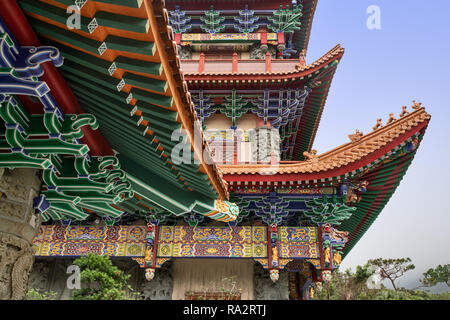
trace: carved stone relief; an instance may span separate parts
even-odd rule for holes
[[[161,268],[156,270],[155,276],[153,280],[149,281],[143,280],[141,287],[141,298],[144,300],[171,300],[172,298],[173,285],[172,272],[172,261],[167,261],[169,262],[164,263]]]
[[[34,255],[29,243],[13,235],[5,234],[1,233],[0,236],[0,300],[19,300],[24,298],[27,291],[29,274],[31,270],[34,260]]]
[[[254,296],[255,300],[289,300],[289,291],[288,272],[285,270],[280,270],[279,275],[278,281],[274,283],[270,278],[269,271],[263,268],[259,263],[255,263],[254,276]]]
[[[1,176],[0,181],[0,190],[2,194],[0,198],[0,300],[7,300],[12,299],[14,300],[23,299],[27,292],[29,276],[34,260],[34,253],[31,246],[31,243],[39,228],[42,219],[34,214],[33,203],[33,199],[39,194],[40,184],[40,180],[37,175],[38,171],[34,169],[17,169],[11,170],[5,169],[0,172]]]

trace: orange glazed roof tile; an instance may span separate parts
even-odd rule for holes
[[[379,150],[403,135],[422,124],[426,124],[431,117],[420,104],[415,104],[414,111],[410,113],[402,112],[401,117],[396,120],[391,116],[389,123],[384,126],[379,127],[381,120],[379,119],[374,129],[371,133],[364,135],[358,132],[349,136],[352,141],[318,156],[304,152],[308,160],[291,163],[282,163],[271,173],[280,175],[285,174],[303,174],[323,172],[347,166]],[[263,171],[267,171],[272,166],[264,164],[244,164],[240,165],[218,165],[219,170],[222,175],[254,175],[259,174]]]

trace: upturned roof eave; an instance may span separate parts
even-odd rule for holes
[[[299,181],[323,179],[333,176],[338,176],[350,172],[367,165],[372,161],[382,156],[427,126],[431,116],[426,112],[424,108],[420,108],[389,124],[360,137],[357,141],[347,143],[311,159],[307,161],[296,161],[289,163],[280,163],[274,170],[272,175],[260,174],[263,170],[271,169],[271,165],[257,164],[225,165],[217,165],[220,171],[228,182],[243,180],[270,181]]]
[[[311,75],[335,61],[340,61],[343,55],[345,50],[338,44],[316,61],[308,65],[301,66],[299,62],[295,69],[290,71],[276,72],[207,72],[209,73],[203,72],[202,73],[196,72],[184,72],[184,76],[187,81],[191,83],[194,81],[241,80],[245,80],[247,79],[264,81],[269,80],[281,80],[285,81],[302,78],[302,79]],[[275,60],[280,63],[286,62],[292,64],[292,61],[298,61],[298,59],[285,59],[281,60]],[[181,60],[181,62],[186,61],[195,61],[193,60]]]
[[[165,48],[163,57],[159,54],[155,54],[150,62],[155,62],[160,59],[167,59],[166,67],[170,67],[172,72],[168,72],[176,83],[171,83],[171,89],[167,89],[159,95],[165,96],[169,93],[177,92],[179,98],[179,102],[170,107],[175,111],[177,111],[180,116],[178,120],[187,131],[192,132],[196,118],[195,111],[181,71],[175,66],[179,65],[179,58],[176,54],[176,48],[173,41],[173,34],[171,29],[168,25],[168,15],[161,0],[155,0],[148,3],[146,7],[151,7],[156,23],[152,26],[157,29],[149,28],[147,33],[141,33],[124,31],[119,28],[111,27],[107,28],[101,25],[98,26],[98,32],[89,33],[85,30],[69,30],[72,34],[83,37],[89,41],[104,41],[96,38],[104,36],[106,31],[106,36],[111,35],[117,36],[119,31],[123,39],[131,35],[139,38],[142,43],[144,37],[150,42],[155,42],[154,36],[158,34],[158,39],[162,39],[162,44]],[[148,14],[144,8],[144,3],[138,8],[130,8],[119,5],[111,5],[107,3],[99,3],[87,2],[81,11],[82,16],[82,20],[88,18],[95,17],[97,12],[104,10],[109,13],[128,15],[131,11],[134,15],[138,14],[143,19],[149,19]],[[216,171],[215,166],[206,164],[202,161],[198,167],[198,172],[207,175],[216,193],[220,198],[225,199],[228,197],[226,186]],[[66,31],[67,27],[47,17],[31,11],[24,10],[28,17],[57,30],[62,29]],[[66,44],[73,49],[92,55],[97,59],[102,59],[108,62],[114,61],[114,57],[107,57],[100,56],[95,52],[87,52],[76,45]],[[201,153],[206,146],[206,140],[203,138],[200,146],[193,146],[193,150],[198,154]],[[42,3],[42,6],[53,6],[59,10],[64,10],[68,5],[53,3],[50,4]],[[138,127],[144,126],[144,134],[152,131],[151,128],[145,130],[145,125],[150,119],[143,118]],[[64,46],[65,45],[61,39],[54,39],[48,36],[46,38]],[[149,75],[148,79],[167,80],[162,77]],[[101,146],[108,146],[112,155],[113,152],[104,138],[104,143],[100,143]],[[90,147],[100,140],[94,138],[89,145]],[[189,122],[180,120],[182,113],[184,118],[189,118]],[[13,2],[23,16],[22,11],[14,1],[6,1]],[[34,30],[30,28],[31,32],[24,32],[27,34],[34,34]],[[127,55],[127,58],[133,59],[133,55]],[[103,155],[104,151],[100,150],[98,155]],[[41,3],[36,4],[32,3],[40,8]],[[147,54],[140,54],[140,59]],[[109,49],[112,53],[116,49]],[[53,81],[48,81],[50,86]],[[149,58],[152,53],[148,53]],[[81,100],[80,96],[76,97]],[[109,54],[105,52],[105,56]],[[136,112],[135,115],[139,116]]]

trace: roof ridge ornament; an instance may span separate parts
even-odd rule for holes
[[[352,143],[355,142],[359,141],[364,136],[363,132],[362,132],[357,129],[356,129],[354,134],[347,135],[350,139]]]
[[[415,100],[411,101],[413,102],[413,104],[412,108],[415,110],[417,110],[423,107],[421,102],[416,102]]]
[[[415,112],[416,111],[420,109],[424,109],[425,111],[425,108],[423,107],[421,102],[416,102],[414,99],[412,108]],[[401,118],[405,117],[407,115],[411,113],[407,110],[407,106],[402,106],[402,111],[399,116]],[[397,119],[392,112],[391,114],[390,112],[386,125],[390,124],[396,121]],[[379,118],[376,124],[373,128],[374,131],[378,129],[383,127],[382,120],[383,119]]]
[[[394,116],[392,112],[391,114],[390,112],[389,117],[387,124],[389,124],[395,121],[396,120],[397,120]]]
[[[410,113],[407,111],[407,106],[402,106],[402,111],[399,116],[401,118],[407,115],[408,114]]]
[[[306,151],[302,154],[306,157],[308,162],[312,162],[315,163],[319,161],[316,149],[312,149],[311,152]]]
[[[373,132],[374,131],[382,127],[383,127],[382,120],[380,117],[378,120],[377,118],[377,122],[376,124],[373,128]]]

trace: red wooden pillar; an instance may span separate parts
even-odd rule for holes
[[[277,35],[277,40],[278,44],[277,49],[278,49],[277,56],[278,59],[283,59],[283,51],[284,51],[286,47],[285,44],[285,36],[284,32],[278,32]]]
[[[323,243],[322,226],[318,226],[318,235],[319,245],[320,263],[320,276],[318,280],[321,282],[323,281],[323,277],[322,272],[324,268],[324,258],[323,253],[324,255],[323,248]]]
[[[319,247],[320,261],[320,269],[323,270],[324,268],[323,244],[322,233],[322,227],[320,226],[316,227],[318,228]]]
[[[237,131],[234,131],[233,144],[233,163],[235,166],[238,162],[238,150],[239,146],[238,139],[236,132]]]
[[[271,236],[271,230],[270,226],[268,226],[266,227],[267,233],[267,246],[268,264],[268,268],[269,270],[273,268],[272,265],[272,253]]]
[[[236,52],[234,54],[233,52],[232,65],[232,73],[237,73],[238,71],[238,56]]]
[[[267,73],[271,73],[271,56],[269,52],[266,52],[265,61],[265,72]]]
[[[261,48],[265,48],[269,47],[267,45],[267,32],[261,32],[261,39],[260,37],[261,44]]]
[[[284,48],[285,46],[285,37],[284,32],[278,32],[277,34],[277,38],[278,46]]]
[[[204,71],[205,61],[205,54],[203,52],[200,54],[199,63],[199,68],[198,72],[201,73],[205,72]]]
[[[181,45],[181,33],[175,33],[174,36],[175,42],[178,44],[176,45]]]
[[[153,249],[153,256],[152,267],[155,268],[156,268],[157,258],[158,247],[159,233],[159,225],[155,225],[155,235]]]

